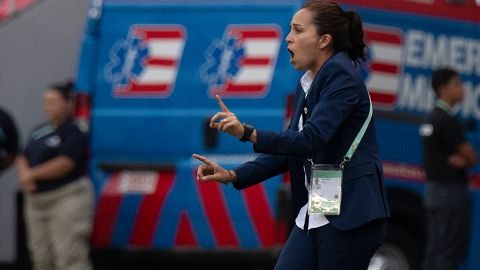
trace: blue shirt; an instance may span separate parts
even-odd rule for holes
[[[79,128],[74,119],[70,118],[56,128],[49,123],[41,125],[30,134],[29,140],[25,149],[24,154],[28,162],[30,167],[34,167],[59,156],[66,156],[72,159],[75,163],[75,168],[62,177],[55,179],[40,179],[36,181],[37,185],[37,192],[51,191],[67,184],[80,178],[85,173],[86,158],[88,143],[87,134]]]

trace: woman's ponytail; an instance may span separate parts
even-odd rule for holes
[[[366,44],[364,38],[364,33],[361,19],[358,13],[354,11],[346,11],[346,15],[349,21],[349,30],[351,45],[347,50],[347,52],[353,61],[366,60],[365,51]]]

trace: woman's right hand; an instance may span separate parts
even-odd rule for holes
[[[211,118],[210,123],[210,127],[217,129],[221,132],[225,132],[231,135],[240,139],[244,133],[244,127],[237,117],[235,113],[231,112],[228,108],[223,102],[219,95],[216,95],[216,99],[222,111],[217,113]]]
[[[197,181],[215,181],[224,184],[235,181],[236,175],[234,171],[228,170],[225,169],[218,164],[214,162],[203,156],[197,154],[193,154],[192,157],[204,163],[198,167],[197,172]]]
[[[29,169],[25,169],[27,170],[21,170],[19,173],[19,181],[20,187],[23,192],[28,194],[34,192],[37,188],[37,186],[35,180],[32,175]]]
[[[17,156],[16,163],[16,164],[18,179],[21,190],[25,193],[30,193],[34,192],[37,188],[37,184],[26,159],[23,155]]]

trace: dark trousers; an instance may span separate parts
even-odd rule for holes
[[[468,250],[468,246],[470,237],[471,221],[471,204],[467,187],[436,184],[435,185],[429,184],[427,187],[426,199],[425,204],[426,208],[427,228],[426,251],[424,265],[424,270],[457,270],[466,257]]]
[[[386,227],[386,223],[384,219],[380,219],[368,223],[358,228],[352,230],[342,231],[336,229],[330,224],[314,229],[312,229],[307,232],[295,226],[294,227],[285,245],[275,266],[275,270],[291,270],[295,269],[310,270],[363,270],[367,269],[372,256],[377,249],[382,243],[385,235]]]

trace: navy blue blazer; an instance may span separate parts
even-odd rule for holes
[[[366,87],[356,68],[345,53],[337,53],[327,60],[316,75],[306,99],[301,84],[297,84],[295,113],[287,130],[282,132],[273,132],[257,130],[257,142],[254,146],[254,151],[261,154],[254,160],[240,166],[234,170],[237,176],[234,188],[242,189],[256,184],[277,175],[290,171],[294,219],[299,211],[308,201],[308,194],[304,181],[304,165],[308,176],[310,175],[310,164],[307,159],[312,158],[315,164],[339,164],[342,160],[367,117],[369,110],[369,99]],[[344,167],[341,212],[340,216],[326,216],[330,223],[337,229],[346,230],[358,227],[372,220],[389,216],[388,206],[383,181],[383,170],[378,154],[374,124],[373,117],[363,138],[352,158]],[[302,131],[298,131],[299,118],[305,105],[308,110]]]

